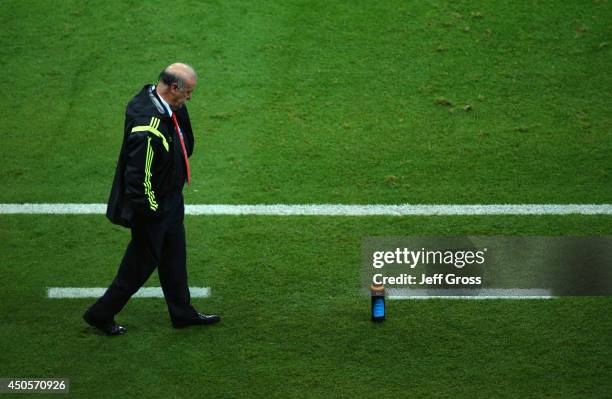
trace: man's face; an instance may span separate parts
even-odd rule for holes
[[[195,79],[188,79],[185,83],[184,89],[180,89],[177,84],[172,84],[171,89],[173,100],[171,104],[171,108],[175,109],[179,109],[184,106],[185,102],[191,99],[192,95],[197,83]]]

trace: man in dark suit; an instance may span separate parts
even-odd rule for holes
[[[114,317],[121,311],[132,295],[138,291],[157,267],[162,288],[172,324],[176,328],[217,323],[220,319],[218,315],[208,315],[197,312],[190,303],[186,262],[186,250],[184,221],[184,205],[182,191],[185,182],[191,179],[189,159],[194,147],[194,138],[185,102],[190,100],[197,83],[197,74],[191,66],[175,62],[160,73],[158,85],[147,85],[127,104],[124,128],[124,136],[107,210],[107,216],[113,223],[131,228],[131,238],[116,276],[107,290],[83,315],[84,321],[108,335],[120,335],[126,332],[126,328],[116,323]]]

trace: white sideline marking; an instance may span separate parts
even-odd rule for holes
[[[106,288],[102,287],[48,287],[47,294],[48,298],[97,298],[105,294]],[[133,297],[139,298],[163,298],[163,292],[161,287],[142,287]],[[210,296],[210,287],[189,287],[191,297],[195,297],[197,298]]]
[[[186,215],[237,215],[310,216],[408,216],[457,215],[566,215],[570,214],[593,215],[612,215],[612,204],[503,204],[441,205],[413,205],[409,204],[393,205],[364,205],[318,204],[290,205],[285,204],[267,205],[233,205],[212,204],[208,205],[186,205]],[[59,203],[51,204],[47,203],[29,204],[0,204],[0,214],[106,214],[106,204],[65,204]]]
[[[412,289],[391,288],[386,290],[388,300],[416,300],[439,299],[472,300],[506,299],[519,300],[529,300],[534,299],[538,300],[547,299],[553,299],[557,297],[551,295],[551,291],[547,289],[517,289],[519,288],[506,289]]]

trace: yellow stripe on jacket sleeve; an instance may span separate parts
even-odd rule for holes
[[[156,118],[152,118],[149,126],[136,126],[132,128],[131,133],[143,132],[146,131],[151,133],[160,138],[165,149],[169,152],[169,145],[166,139],[162,133],[155,127],[151,126],[154,123],[159,128],[160,120]],[[155,123],[153,119],[156,119]]]
[[[158,118],[154,117],[152,117],[149,126],[153,127],[152,128],[157,130],[159,126],[160,122],[160,120]]]
[[[147,146],[145,164],[145,169],[144,188],[145,194],[149,203],[150,210],[157,211],[158,205],[155,199],[155,195],[152,189],[151,180],[151,169],[153,158],[153,150],[151,146],[151,137],[147,137]]]

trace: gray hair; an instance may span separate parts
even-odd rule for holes
[[[176,68],[172,68],[178,64],[173,64],[161,71],[159,75],[159,81],[163,82],[165,85],[170,86],[174,83],[176,83],[178,88],[182,91],[185,87],[187,78],[184,73],[175,73]],[[198,76],[192,66],[186,64],[182,64],[182,66],[186,67],[187,71],[193,74],[194,78]]]

